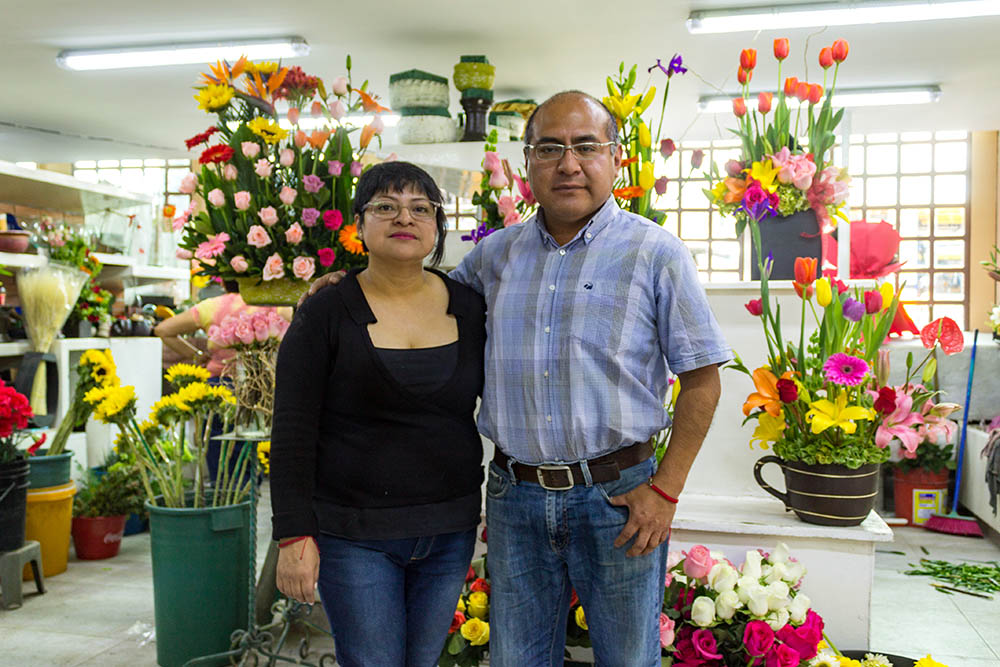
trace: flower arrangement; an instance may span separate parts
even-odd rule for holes
[[[835,141],[834,130],[842,119],[843,109],[833,112],[832,101],[840,65],[847,57],[849,44],[840,38],[820,51],[819,63],[824,73],[823,84],[811,83],[790,76],[781,83],[782,62],[790,55],[788,38],[774,39],[773,54],[778,63],[777,92],[759,92],[755,111],[748,88],[757,64],[757,49],[745,49],[741,52],[738,73],[741,95],[733,99],[733,113],[737,120],[737,129],[731,131],[741,139],[741,160],[730,160],[725,166],[726,176],[722,178],[714,162],[711,167],[711,180],[715,185],[705,191],[707,197],[722,213],[735,215],[737,235],[742,233],[750,217],[761,219],[761,210],[770,210],[781,216],[789,216],[797,211],[814,210],[822,232],[832,231],[836,224],[835,218],[847,219],[841,209],[848,196],[848,177],[845,170],[833,166],[830,154]],[[789,104],[790,98],[797,98],[799,105],[793,114]],[[832,66],[834,71],[828,88],[828,73]],[[804,132],[805,144],[799,142]]]
[[[666,66],[660,58],[647,71],[650,76],[642,90],[636,87],[637,65],[633,65],[626,75],[624,62],[620,63],[617,78],[607,77],[606,82],[608,93],[603,102],[617,121],[620,141],[624,149],[622,173],[615,182],[614,194],[620,206],[624,209],[655,219],[651,201],[653,191],[660,196],[665,193],[668,180],[665,176],[656,179],[652,157],[653,146],[657,146],[665,159],[674,151],[675,145],[671,139],[660,139],[671,79],[674,75],[687,73],[681,54],[675,54]],[[643,117],[644,113],[650,108],[656,96],[656,87],[649,84],[654,70],[662,72],[666,77],[657,132],[654,138]]]
[[[808,662],[809,667],[893,667],[892,661],[886,656],[881,654],[868,652],[864,653],[862,659],[853,659],[842,654],[833,647],[823,643],[818,655]],[[928,654],[914,663],[914,667],[948,667],[936,661]]]
[[[488,652],[488,644],[490,636],[489,615],[489,605],[490,585],[486,577],[485,558],[480,558],[470,565],[463,590],[458,600],[452,623],[438,663],[439,667],[469,667],[478,665]]]
[[[234,422],[236,426],[245,426],[259,420],[263,422],[264,430],[268,432],[273,409],[276,356],[282,337],[290,324],[273,310],[258,310],[253,312],[244,312],[228,316],[218,325],[212,325],[208,332],[210,342],[220,348],[227,348],[235,351],[235,356],[226,362],[222,374],[233,381],[236,407]]]
[[[28,421],[33,415],[28,398],[0,380],[0,464],[9,463],[19,461],[32,454],[45,442],[44,434],[36,439],[27,432]],[[22,452],[19,448],[20,443],[27,437],[33,441],[33,445],[26,452]]]
[[[469,234],[461,236],[462,240],[477,243],[495,231],[518,223],[530,216],[538,206],[526,177],[512,170],[508,161],[500,158],[497,152],[497,132],[492,130],[484,146],[485,154],[482,164],[483,168],[479,191],[473,194],[472,203],[480,207],[481,213],[481,224]]]
[[[366,256],[350,220],[355,182],[362,172],[361,157],[385,125],[378,114],[386,110],[367,89],[367,81],[354,88],[351,77],[351,58],[347,56],[347,75],[335,78],[328,88],[320,78],[306,74],[298,67],[282,67],[272,62],[253,63],[242,57],[231,67],[225,61],[212,66],[195,96],[200,108],[217,116],[217,123],[186,141],[188,149],[218,141],[202,150],[200,174],[188,173],[180,187],[183,193],[200,195],[205,209],[195,213],[194,205],[174,220],[174,228],[184,230],[178,257],[196,259],[207,275],[228,279],[257,278],[259,282],[286,278],[306,281],[330,271],[364,265]],[[292,132],[279,126],[275,102],[286,100]],[[353,125],[349,114],[360,111],[376,114],[363,128]],[[300,122],[306,111],[321,126],[307,134]],[[361,131],[353,147],[350,134]]]
[[[92,389],[116,386],[120,383],[111,350],[84,350],[76,367],[76,382],[73,399],[57,429],[48,451],[50,455],[61,454],[73,429],[83,425],[93,412],[93,406],[83,399]]]

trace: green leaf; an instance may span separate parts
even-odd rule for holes
[[[932,357],[928,361],[925,366],[922,376],[922,380],[925,386],[930,386],[935,376],[937,364],[936,359]]]
[[[448,642],[447,649],[448,653],[452,655],[458,655],[468,644],[467,640],[461,635],[459,631],[452,634]]]

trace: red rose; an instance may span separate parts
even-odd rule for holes
[[[465,616],[462,612],[456,610],[454,614],[453,620],[449,629],[448,634],[452,634],[460,629],[461,627],[467,620]]]
[[[704,659],[721,659],[722,655],[717,652],[717,645],[715,637],[709,629],[700,629],[695,631],[692,637],[692,641],[697,654]]]
[[[317,253],[320,263],[323,267],[329,267],[335,262],[336,254],[334,250],[330,248],[320,248]]]
[[[881,387],[879,391],[878,397],[874,404],[875,411],[885,414],[891,414],[895,409],[896,394],[894,389],[890,387]]]
[[[747,622],[744,632],[743,641],[744,647],[750,656],[761,657],[767,654],[774,644],[774,632],[766,622],[757,620]]]
[[[485,580],[481,578],[476,578],[470,586],[470,592],[483,592],[488,595],[490,592],[490,584]]]
[[[755,182],[746,189],[743,200],[744,204],[749,208],[756,206],[768,199],[767,192],[756,182]]]
[[[474,568],[470,565],[465,579],[466,583],[470,582],[476,579],[476,574]]]
[[[798,396],[797,391],[797,387],[792,379],[782,378],[777,381],[776,386],[778,390],[780,399],[782,403],[791,403],[797,400]]]

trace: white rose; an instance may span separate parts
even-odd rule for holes
[[[799,582],[806,573],[806,568],[800,561],[790,561],[785,564],[786,572],[783,580],[793,586]]]
[[[745,576],[757,579],[761,576],[761,565],[762,557],[758,550],[754,550],[752,551],[747,551],[745,561],[741,569],[741,573]]]
[[[779,563],[772,566],[765,577],[765,583],[769,584],[784,580],[787,575],[787,569],[785,563]]]
[[[764,619],[771,628],[772,630],[776,632],[786,625],[789,619],[789,612],[785,609],[781,609],[770,614]]]
[[[791,603],[788,608],[789,615],[792,622],[796,624],[801,624],[805,621],[806,615],[811,605],[811,600],[806,594],[798,594],[793,598]]]
[[[729,620],[734,616],[735,612],[742,604],[736,592],[731,589],[720,594],[715,602],[715,610],[718,617],[723,620]]]
[[[727,563],[723,562],[719,562],[714,565],[710,571],[708,577],[708,583],[715,591],[720,592],[731,591],[735,588],[738,578],[738,574],[734,568]]]
[[[746,577],[742,577],[737,582],[737,587],[736,591],[741,601],[746,604],[753,594],[755,590],[762,588],[758,580]]]
[[[756,617],[763,617],[769,610],[767,591],[762,586],[752,591],[746,604],[751,614]]]
[[[774,611],[787,607],[789,603],[789,589],[786,583],[779,581],[769,584],[766,588],[768,599],[768,608]]]
[[[691,612],[691,620],[697,625],[701,627],[707,627],[715,621],[715,603],[710,597],[704,596],[698,596],[693,602]]]
[[[778,543],[774,551],[770,554],[769,559],[771,563],[783,563],[787,562],[789,554],[788,547],[783,543]]]

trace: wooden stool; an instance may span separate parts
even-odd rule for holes
[[[4,609],[10,610],[22,607],[22,573],[25,564],[30,563],[38,592],[44,594],[45,590],[42,566],[40,543],[36,541],[26,541],[22,547],[14,551],[0,552],[0,587],[2,594],[0,601]]]

